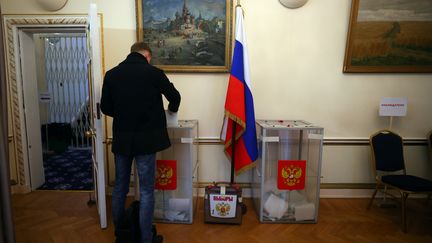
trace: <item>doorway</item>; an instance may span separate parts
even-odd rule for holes
[[[37,188],[37,177],[45,179],[43,170],[36,168],[44,168],[36,163],[43,164],[42,135],[39,111],[35,112],[28,109],[31,104],[24,104],[24,97],[36,104],[45,94],[39,95],[37,87],[34,87],[37,82],[24,82],[23,80],[35,79],[36,69],[34,51],[29,53],[33,53],[33,58],[20,59],[20,53],[24,53],[24,48],[34,48],[33,33],[77,33],[86,33],[89,57],[87,62],[90,92],[90,99],[89,103],[91,118],[91,128],[88,134],[91,135],[92,161],[92,168],[94,183],[94,191],[88,195],[94,194],[100,221],[100,228],[107,228],[105,192],[105,151],[104,139],[105,133],[103,129],[105,122],[97,111],[101,94],[103,67],[103,50],[102,15],[97,13],[97,4],[90,4],[90,14],[53,16],[41,15],[2,15],[5,33],[5,49],[7,64],[8,100],[10,105],[11,115],[10,128],[12,133],[10,136],[13,146],[12,156],[17,167],[17,183],[11,186],[12,193],[27,193]],[[38,129],[27,129],[33,123],[28,121],[40,121],[35,123]],[[23,87],[24,83],[33,84],[33,88],[28,89]],[[26,45],[20,45],[20,39],[27,39]],[[31,120],[31,114],[37,114],[35,119]],[[33,69],[33,75],[25,74]],[[24,90],[33,91],[28,94],[24,94]],[[35,134],[28,134],[26,130],[35,132]],[[29,160],[31,156],[40,159]],[[32,172],[33,167],[37,169]]]
[[[22,78],[25,130],[27,141],[31,189],[56,190],[79,190],[89,191],[93,190],[92,162],[91,158],[92,146],[91,140],[84,135],[90,128],[88,65],[87,36],[84,28],[33,28],[29,29],[19,29],[19,42],[20,58],[22,69]]]

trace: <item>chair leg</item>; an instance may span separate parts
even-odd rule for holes
[[[402,229],[404,233],[407,233],[407,229],[406,214],[406,201],[408,197],[409,194],[404,192],[401,192],[401,198],[402,206],[401,204],[402,218]]]
[[[369,210],[377,193],[378,189],[378,182],[375,189],[375,190],[371,198],[367,207],[368,211]]]

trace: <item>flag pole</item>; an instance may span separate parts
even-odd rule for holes
[[[232,138],[231,149],[231,174],[230,183],[231,185],[234,184],[234,180],[235,162],[235,152],[236,134],[236,123],[233,119],[232,122],[232,135],[231,140]],[[237,0],[237,4],[236,7],[242,7],[241,4],[240,0]]]
[[[231,148],[231,178],[230,183],[233,184],[234,184],[234,173],[235,165],[234,167],[235,159],[235,149],[236,137],[235,139],[236,133],[236,123],[233,119],[232,122],[232,136],[231,141],[232,139]]]

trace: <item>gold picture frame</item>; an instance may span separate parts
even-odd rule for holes
[[[194,0],[136,0],[137,31],[136,32],[138,41],[143,41],[148,43],[153,52],[152,59],[152,64],[168,72],[228,72],[230,67],[231,57],[232,35],[232,1],[228,0],[214,0],[210,1]]]
[[[343,72],[348,73],[428,73],[432,72],[432,30],[432,1],[428,0],[402,0],[398,1],[390,0],[352,0],[351,13],[344,62]]]

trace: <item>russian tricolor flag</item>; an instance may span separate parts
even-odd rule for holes
[[[224,125],[222,131],[222,138],[225,142],[225,152],[231,159],[232,134],[233,122],[236,123],[236,130],[234,142],[235,144],[235,150],[234,167],[236,174],[238,174],[253,167],[258,155],[253,98],[251,91],[251,84],[249,72],[248,54],[246,44],[245,31],[243,27],[243,15],[241,7],[237,5],[236,12],[236,19],[235,42],[231,71],[227,92],[225,106],[225,116]]]

